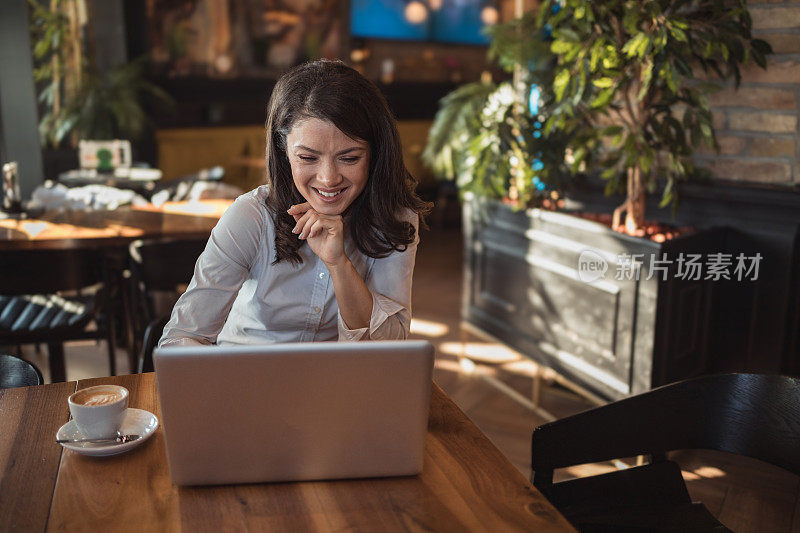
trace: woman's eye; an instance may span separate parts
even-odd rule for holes
[[[340,159],[346,163],[356,163],[361,158],[357,157],[344,157]]]
[[[301,155],[297,157],[304,161],[315,161],[316,159],[316,157],[312,156],[307,156]]]

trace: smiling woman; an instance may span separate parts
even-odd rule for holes
[[[406,339],[411,322],[411,285],[420,223],[430,207],[414,193],[415,181],[404,166],[397,128],[385,101],[373,84],[340,62],[316,61],[291,70],[278,81],[270,99],[267,124],[267,184],[240,197],[220,220],[196,266],[189,288],[176,304],[160,344],[212,343],[233,344],[335,340]]]
[[[315,118],[310,118],[297,122],[287,136],[288,154],[294,183],[298,190],[309,202],[318,213],[330,215],[339,215],[343,213],[364,188],[367,182],[369,171],[369,145],[364,141],[357,141],[347,136],[332,123]]]

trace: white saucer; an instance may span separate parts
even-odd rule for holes
[[[93,456],[106,456],[124,453],[142,444],[157,430],[159,423],[157,417],[148,411],[129,407],[126,412],[126,416],[120,428],[120,434],[140,434],[140,439],[124,443],[99,444],[87,443],[61,443],[63,447],[81,454]],[[74,420],[70,420],[57,431],[56,439],[67,439],[71,440],[85,438],[78,429]]]

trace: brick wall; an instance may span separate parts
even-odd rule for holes
[[[774,53],[768,57],[766,71],[752,63],[743,69],[742,82],[737,92],[732,85],[711,96],[715,126],[720,146],[719,154],[700,152],[695,158],[713,171],[715,179],[786,188],[800,185],[800,1],[782,1],[754,0],[747,4],[753,19],[755,36],[768,41],[772,45]]]

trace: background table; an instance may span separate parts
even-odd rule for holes
[[[34,218],[10,218],[0,219],[0,251],[37,248],[120,248],[137,239],[160,238],[207,237],[232,200],[203,200],[195,202],[168,202],[158,207],[151,205],[136,207],[127,206],[108,211],[47,211]]]
[[[104,458],[87,457],[64,449],[54,442],[57,429],[69,419],[66,398],[74,390],[103,383],[115,383],[130,389],[130,406],[145,409],[161,417],[153,374],[138,374],[0,391],[0,530],[40,531],[46,529],[115,531],[232,530],[336,530],[349,529],[373,531],[399,530],[570,531],[570,525],[435,384],[433,389],[423,472],[420,476],[316,482],[256,484],[228,486],[178,488],[171,483],[167,467],[163,426],[143,445],[126,454]]]

